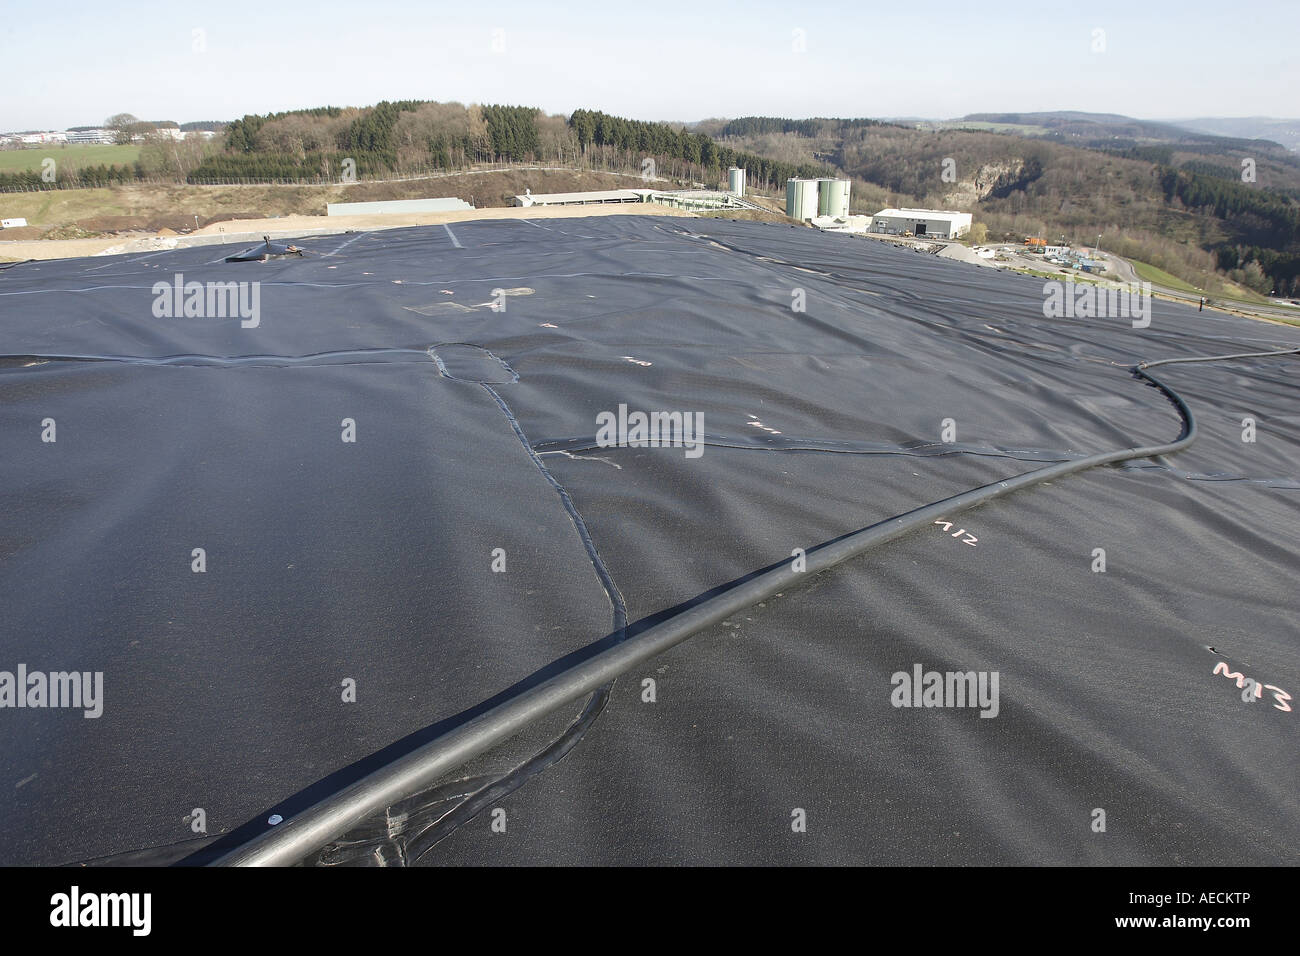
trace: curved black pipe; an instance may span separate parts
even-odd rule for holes
[[[783,590],[800,585],[810,577],[914,529],[1022,489],[1107,464],[1176,453],[1190,446],[1198,436],[1195,420],[1183,399],[1147,370],[1157,365],[1298,353],[1300,348],[1271,352],[1166,360],[1138,364],[1130,369],[1133,375],[1160,390],[1178,411],[1184,426],[1178,438],[1166,444],[1119,449],[1050,465],[934,502],[806,551],[806,571],[795,571],[789,561],[756,575],[596,655],[484,713],[286,821],[215,862],[219,866],[290,865],[408,795],[429,787],[440,777],[526,728],[533,721],[589,694],[638,665],[687,640],[691,636]]]

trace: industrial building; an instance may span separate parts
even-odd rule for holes
[[[871,232],[876,233],[894,235],[909,233],[915,236],[948,239],[955,239],[969,233],[972,223],[972,214],[963,212],[907,208],[891,208],[880,211],[872,219]]]
[[[638,188],[543,194],[533,194],[530,189],[513,197],[513,204],[518,207],[620,203],[655,203],[679,208],[703,210],[757,210],[761,207],[743,198],[746,190],[746,169],[732,166],[728,170],[727,189],[691,189],[665,190]],[[812,215],[816,215],[815,200]]]
[[[803,179],[793,178],[787,181],[786,214],[791,218],[808,221],[820,216],[842,219],[848,218],[851,180],[830,178],[814,179]]]
[[[515,195],[514,205],[520,207],[547,205],[578,205],[612,203],[637,203],[649,201],[654,191],[642,189],[621,189],[579,192],[542,194],[532,194],[528,189],[524,195]]]
[[[700,210],[743,209],[752,210],[762,208],[739,196],[744,188],[744,170],[732,169],[730,191],[708,190],[671,190],[629,189],[547,194],[533,194],[529,190],[523,195],[516,195],[513,200],[515,206],[522,207],[549,205],[579,205],[617,203],[655,203],[679,208]]]
[[[743,199],[733,191],[701,190],[675,190],[673,191],[655,191],[646,201],[678,208],[700,210],[715,210],[730,209],[737,210],[762,208],[747,200]]]

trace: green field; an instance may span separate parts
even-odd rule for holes
[[[40,171],[44,158],[53,158],[58,165],[66,164],[75,167],[131,164],[139,158],[140,147],[133,145],[108,145],[87,144],[83,145],[45,145],[33,148],[0,151],[0,172],[16,172],[26,170]]]
[[[1204,295],[1203,291],[1172,275],[1149,264],[1136,260],[1129,260],[1140,278],[1155,285],[1198,296]],[[1227,284],[1233,291],[1229,293],[1217,293],[1208,297],[1218,301],[1237,303],[1248,305],[1268,303],[1268,298],[1243,287]]]
[[[1203,291],[1156,267],[1138,260],[1129,260],[1140,278],[1155,285],[1184,292],[1200,295]]]

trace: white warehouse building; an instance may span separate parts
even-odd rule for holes
[[[963,212],[907,208],[890,208],[881,211],[872,218],[871,232],[895,235],[909,232],[915,236],[949,239],[959,238],[969,232],[972,224],[972,214]]]

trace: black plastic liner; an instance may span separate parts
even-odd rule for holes
[[[225,262],[266,261],[273,258],[279,258],[289,256],[297,256],[301,257],[304,253],[302,249],[296,245],[277,242],[273,242],[269,237],[264,237],[264,242],[234,255],[226,257]]]
[[[0,862],[206,862],[519,692],[712,591],[820,543],[978,485],[1108,449],[1173,441],[1181,424],[1169,401],[1126,371],[1138,361],[1297,347],[1300,330],[1156,301],[1148,329],[1120,318],[1044,319],[1042,282],[841,236],[755,223],[614,218],[477,222],[297,241],[314,255],[270,261],[254,275],[225,264],[222,248],[19,265],[0,276],[0,608],[0,670],[103,672],[103,716],[67,709],[1,709]],[[311,857],[311,863],[918,863],[1295,864],[1300,839],[1295,712],[1279,709],[1277,692],[1300,696],[1295,588],[1300,520],[1300,436],[1294,355],[1160,369],[1197,416],[1201,438],[1185,453],[1090,471],[988,503],[952,527],[912,532],[713,627],[456,771]],[[893,707],[892,675],[922,670],[999,672],[999,710]],[[704,450],[597,446],[598,415],[620,409],[701,414]],[[167,288],[256,280],[257,315],[158,316]],[[1257,680],[1263,695],[1243,702],[1243,681]]]

